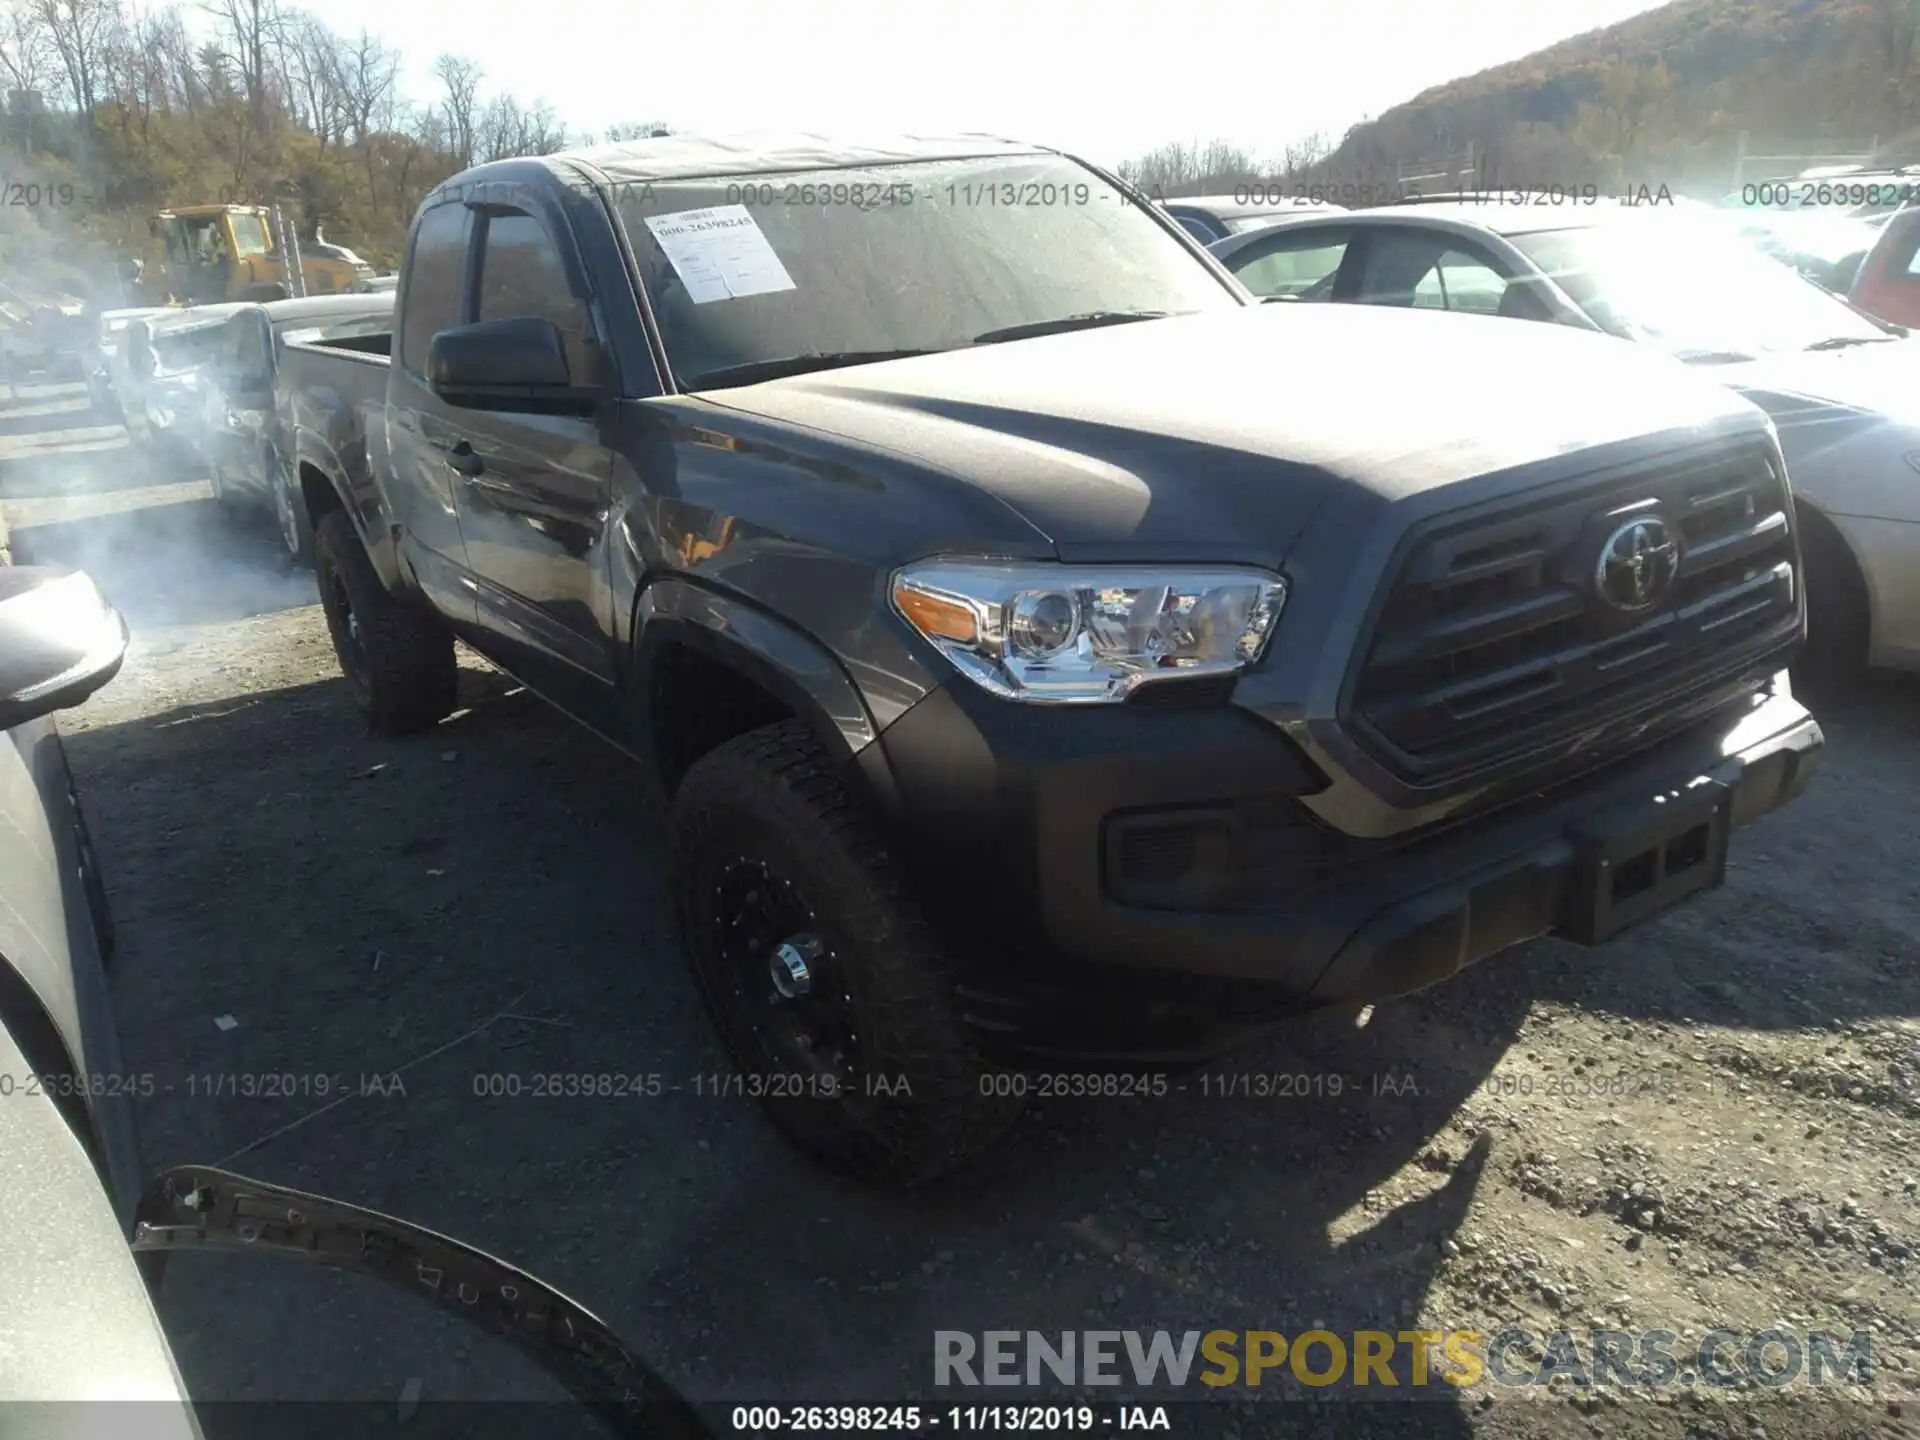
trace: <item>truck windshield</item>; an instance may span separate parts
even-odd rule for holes
[[[237,255],[241,257],[266,253],[271,249],[265,223],[259,216],[245,213],[237,213],[230,216]]]
[[[865,168],[639,183],[619,187],[615,199],[677,378],[688,389],[745,382],[811,368],[941,350],[1125,319],[1238,307],[1244,303],[1168,232],[1098,175],[1056,155],[909,162]]]

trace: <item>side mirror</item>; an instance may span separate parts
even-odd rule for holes
[[[127,625],[87,575],[57,567],[0,567],[0,729],[7,729],[81,703],[112,680],[121,667],[129,638]]]
[[[529,316],[473,323],[436,333],[430,345],[427,360],[427,379],[434,393],[448,404],[473,409],[575,414],[589,414],[601,399],[598,389],[573,384],[562,335],[553,323]]]

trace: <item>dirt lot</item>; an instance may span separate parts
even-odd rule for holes
[[[1920,1434],[1920,685],[1878,680],[1826,707],[1827,766],[1802,802],[1739,836],[1727,886],[1595,953],[1539,942],[1372,1016],[1371,1024],[1309,1023],[1158,1098],[1038,1106],[980,1171],[931,1196],[893,1200],[824,1176],[781,1146],[746,1101],[698,1092],[723,1065],[674,946],[652,826],[630,766],[474,659],[463,673],[463,709],[433,737],[393,744],[367,737],[339,683],[309,578],[215,511],[204,484],[142,470],[120,440],[43,396],[0,417],[0,479],[18,561],[83,564],[129,616],[136,644],[121,678],[63,724],[119,919],[116,987],[128,1064],[160,1082],[140,1115],[147,1163],[212,1162],[405,1215],[503,1254],[572,1291],[700,1400],[1004,1401],[1009,1393],[933,1389],[935,1330],[1210,1329],[1674,1331],[1679,1355],[1713,1329],[1871,1332],[1872,1385],[1843,1392],[1674,1383],[1656,1396],[1615,1387],[1401,1386],[1420,1405],[1362,1409],[1372,1391],[1267,1383],[1269,1401],[1175,1411],[1182,1434],[1398,1433],[1450,1436]],[[434,1315],[322,1273],[210,1260],[175,1265],[161,1302],[189,1380],[212,1398],[368,1399],[367,1428],[393,1429],[410,1379],[425,1399],[546,1395],[545,1382]],[[483,1097],[488,1077],[557,1072],[661,1075],[663,1095],[625,1100]],[[208,1076],[294,1076],[293,1098],[210,1095]]]

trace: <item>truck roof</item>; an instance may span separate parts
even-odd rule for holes
[[[736,134],[667,136],[580,149],[545,157],[551,162],[577,162],[617,184],[748,174],[795,172],[929,160],[1054,153],[1046,148],[987,134],[877,136],[859,140],[807,132],[744,132]]]

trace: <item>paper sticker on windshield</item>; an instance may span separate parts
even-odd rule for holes
[[[735,203],[646,218],[647,225],[696,304],[790,290],[798,288],[746,206]]]

